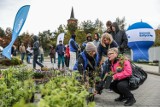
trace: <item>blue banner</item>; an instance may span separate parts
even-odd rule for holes
[[[11,59],[11,48],[20,32],[26,20],[30,6],[31,5],[26,5],[22,7],[21,7],[17,13],[15,18],[12,32],[12,39],[8,46],[4,48],[2,54],[9,59]]]

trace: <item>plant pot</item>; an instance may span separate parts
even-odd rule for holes
[[[31,98],[30,101],[32,103],[33,103],[35,98],[34,93],[33,93]]]

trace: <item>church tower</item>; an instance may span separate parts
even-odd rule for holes
[[[72,8],[70,18],[69,20],[68,18],[68,24],[76,24],[77,27],[77,24],[78,20],[76,18],[75,20],[73,7]]]

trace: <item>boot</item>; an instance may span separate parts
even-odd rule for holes
[[[128,99],[124,104],[124,106],[132,106],[135,102],[136,104],[136,101],[134,97],[130,97],[132,98],[128,98]]]
[[[65,70],[63,66],[61,72],[64,73],[65,73]]]
[[[63,72],[65,70],[63,66],[62,69]]]
[[[114,100],[117,102],[122,102],[128,99],[122,95],[119,96],[119,97]]]
[[[60,66],[58,64],[58,70],[60,70]]]

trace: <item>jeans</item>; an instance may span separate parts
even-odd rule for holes
[[[38,55],[34,55],[33,58],[33,68],[36,69],[36,64],[38,64],[41,68],[44,67],[43,64],[42,64],[36,60],[38,60]]]
[[[40,56],[40,62],[43,63],[44,59],[44,55],[42,53]]]
[[[32,55],[29,55],[28,53],[27,58],[27,63],[30,63],[30,59]]]
[[[22,63],[25,57],[25,53],[21,53],[21,59]]]
[[[62,61],[62,67],[64,67],[64,55],[58,55],[58,68],[60,68],[60,65]]]

